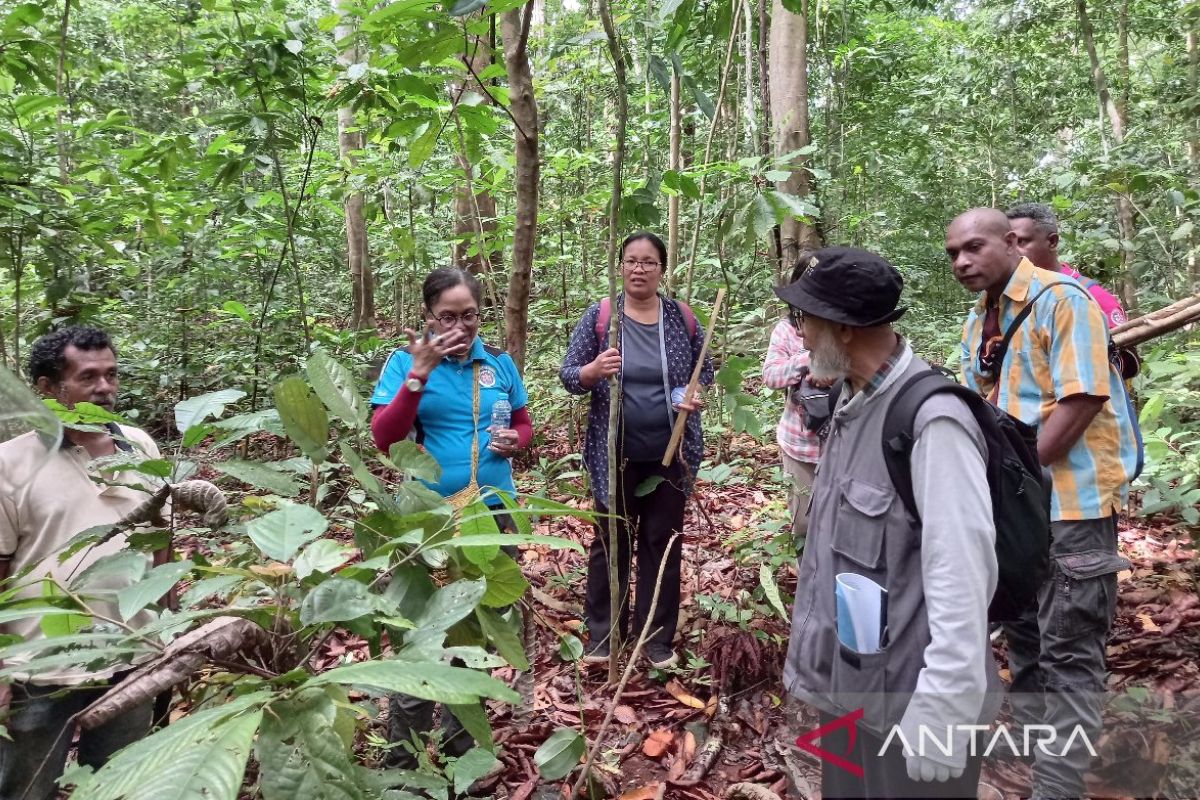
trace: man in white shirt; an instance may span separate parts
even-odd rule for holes
[[[147,499],[146,477],[131,470],[111,471],[112,461],[136,461],[159,458],[158,448],[146,433],[136,428],[111,424],[97,431],[65,430],[62,445],[47,453],[48,442],[34,431],[0,444],[0,583],[19,585],[18,597],[40,598],[79,575],[90,565],[125,548],[125,536],[120,534],[97,546],[87,548],[60,564],[57,553],[77,534],[92,527],[116,523]],[[118,667],[92,671],[73,665],[25,674],[16,658],[9,658],[10,677],[0,680],[0,717],[11,739],[0,738],[0,799],[44,800],[56,796],[55,780],[62,772],[74,732],[70,719],[102,694],[121,674]],[[70,408],[83,401],[114,411],[119,382],[116,352],[107,334],[93,327],[71,327],[44,336],[35,342],[30,353],[30,378],[40,393]],[[98,769],[114,752],[149,733],[154,705],[148,701],[105,725],[81,733],[78,748],[80,762]],[[89,606],[98,616],[89,622],[99,627],[120,619],[114,593],[129,584],[127,580],[100,577],[88,584]],[[34,617],[0,624],[0,633],[19,636],[28,643],[47,638],[42,619]],[[127,628],[137,628],[152,618],[147,611],[122,621]],[[154,560],[165,560],[164,550]]]

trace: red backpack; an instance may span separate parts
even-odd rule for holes
[[[611,320],[611,305],[610,298],[606,297],[600,300],[599,312],[595,328],[598,346],[603,349]],[[694,338],[698,329],[697,319],[689,305],[679,300],[668,299],[667,303],[672,302],[678,306],[683,315],[688,332],[690,337]]]

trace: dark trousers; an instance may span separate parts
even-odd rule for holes
[[[627,641],[629,630],[629,575],[634,542],[638,564],[635,609],[635,635],[639,635],[647,620],[660,567],[666,554],[661,587],[648,641],[670,646],[675,634],[679,616],[682,538],[677,539],[667,554],[667,544],[674,533],[682,531],[686,497],[684,480],[690,478],[677,458],[669,468],[656,461],[628,461],[618,474],[617,521],[620,625],[621,639]],[[601,514],[589,552],[585,615],[591,642],[598,642],[608,638],[611,626],[608,566],[609,524],[607,505],[597,500],[597,513]],[[652,490],[637,497],[638,488],[654,477],[663,478]]]
[[[902,748],[895,739],[881,755],[884,739],[858,725],[854,729],[855,736],[851,738],[851,726],[841,726],[823,735],[817,744],[821,749],[844,758],[862,769],[862,775],[858,776],[841,766],[827,762],[822,764],[822,797],[826,800],[837,798],[871,798],[875,800],[892,798],[976,798],[982,762],[982,755],[968,755],[964,772],[960,777],[944,782],[913,781],[909,778]],[[820,725],[832,723],[838,718],[822,712],[820,716]]]
[[[0,800],[48,800],[57,796],[55,781],[62,774],[74,733],[71,717],[85,709],[109,689],[108,683],[86,687],[44,686],[17,683],[12,685],[10,715],[5,722],[11,740],[0,737]],[[148,701],[131,709],[96,729],[79,732],[78,761],[97,770],[117,751],[147,735],[151,726],[154,702]]]
[[[1010,701],[1018,724],[1053,725],[1057,738],[1050,755],[1041,748],[1035,749],[1033,796],[1038,797],[1080,797],[1084,791],[1084,777],[1092,756],[1079,736],[1065,754],[1059,749],[1071,740],[1077,724],[1095,747],[1102,723],[1102,694],[1105,689],[1105,646],[1117,605],[1117,572],[1128,564],[1117,555],[1116,517],[1055,522],[1052,527],[1051,572],[1039,595],[1038,607],[1017,622],[1004,625],[1012,681]]]
[[[402,694],[391,694],[389,698],[387,737],[389,742],[397,745],[388,751],[384,761],[388,768],[416,769],[419,765],[418,758],[408,747],[416,747],[414,736],[419,743],[432,732],[436,702]],[[442,754],[453,757],[459,757],[475,746],[476,742],[448,707],[443,706],[441,720],[442,734],[440,747]],[[501,532],[513,533],[517,528],[508,513],[494,517]],[[517,548],[505,546],[502,551],[515,560],[518,556]],[[461,662],[455,661],[455,666],[462,666]]]

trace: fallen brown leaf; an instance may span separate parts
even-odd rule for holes
[[[681,703],[692,708],[699,709],[705,709],[705,702],[686,692],[677,680],[673,679],[667,683],[665,688],[668,693]]]
[[[636,723],[637,719],[637,715],[633,708],[625,705],[618,705],[614,710],[614,718],[619,722],[626,725],[632,725]]]
[[[696,749],[696,739],[694,734],[690,730],[685,733],[682,752],[682,758],[686,761],[690,761],[694,756]]]
[[[660,784],[656,782],[621,793],[619,800],[654,800],[657,794]]]
[[[648,757],[657,759],[662,757],[668,750],[673,742],[674,738],[674,733],[668,729],[658,729],[648,736],[642,747],[643,753]]]
[[[1161,628],[1152,620],[1149,614],[1143,613],[1138,613],[1136,617],[1142,625],[1142,630],[1148,632],[1160,632]]]

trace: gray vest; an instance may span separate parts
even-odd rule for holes
[[[903,357],[881,388],[846,413],[847,393],[841,397],[813,484],[807,539],[800,566],[784,680],[787,691],[831,714],[842,715],[863,708],[862,725],[882,734],[901,720],[924,664],[924,651],[931,641],[923,589],[920,545],[922,532],[893,488],[882,453],[882,427],[887,406],[898,388],[911,376],[930,368],[927,363],[914,356],[906,362]],[[851,572],[866,576],[888,589],[886,641],[878,653],[860,654],[840,644],[836,632],[835,574]],[[972,419],[964,402],[949,395],[935,395],[920,408],[914,427],[914,437],[936,418]]]

